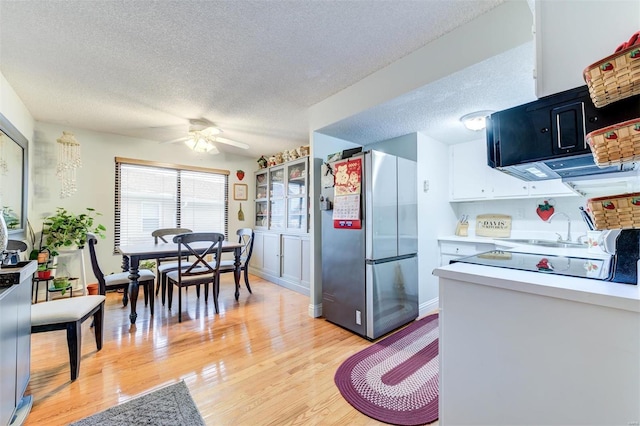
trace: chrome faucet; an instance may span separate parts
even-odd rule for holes
[[[557,212],[553,214],[552,214],[547,221],[549,223],[558,215],[562,216],[567,219],[567,236],[566,240],[562,240],[562,239],[561,235],[557,234],[559,235],[558,241],[561,242],[571,242],[572,239],[571,234],[571,220],[569,216],[566,213],[562,212]]]

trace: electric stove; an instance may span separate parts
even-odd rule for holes
[[[612,279],[612,259],[575,257],[526,253],[497,250],[491,251],[453,260],[449,263],[457,262],[535,272],[607,281]]]

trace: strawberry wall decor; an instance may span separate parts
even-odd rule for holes
[[[546,200],[538,201],[538,206],[536,210],[537,215],[545,222],[549,220],[549,218],[555,213],[554,206],[555,202],[551,199]]]
[[[237,178],[241,181],[242,181],[245,175],[245,172],[242,170],[237,170],[236,173]]]

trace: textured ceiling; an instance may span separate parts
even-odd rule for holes
[[[339,1],[20,1],[0,0],[0,70],[37,121],[154,140],[161,142],[184,136],[189,118],[206,118],[222,128],[226,137],[250,144],[250,151],[219,145],[221,151],[254,156],[308,143],[308,108],[502,3],[505,0]],[[367,125],[367,136],[357,140],[369,142],[421,130],[435,137],[447,137],[437,126],[449,119],[442,115],[469,112],[468,102],[475,109],[499,108],[505,101],[496,97],[491,104],[478,103],[479,84],[454,75],[432,85],[326,129],[333,135],[350,140],[356,126]],[[508,76],[522,75],[520,67],[527,67],[526,76],[530,78],[532,65],[523,61]],[[466,90],[450,90],[461,85],[473,86]],[[414,115],[401,114],[403,108]],[[530,96],[532,88],[522,96]],[[385,126],[371,124],[386,122]]]

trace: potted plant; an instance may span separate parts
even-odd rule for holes
[[[156,264],[154,261],[150,260],[144,260],[139,263],[139,269],[146,269],[152,271],[155,269]]]
[[[58,207],[55,214],[46,218],[43,225],[43,234],[45,237],[45,246],[50,252],[52,256],[58,255],[58,249],[65,247],[70,248],[76,247],[82,249],[86,243],[86,234],[89,232],[93,233],[102,238],[106,238],[104,232],[107,229],[101,224],[95,224],[95,217],[102,215],[91,208],[86,208],[87,212],[76,215],[71,213],[64,208]]]
[[[37,275],[39,279],[43,280],[50,279],[52,274],[52,270],[55,269],[55,266],[51,265],[50,266],[48,262],[46,263],[42,263],[38,265],[37,271]]]
[[[65,295],[66,289],[70,286],[70,282],[69,277],[57,277],[53,279],[53,285],[55,289],[60,289],[61,291],[61,295]]]

